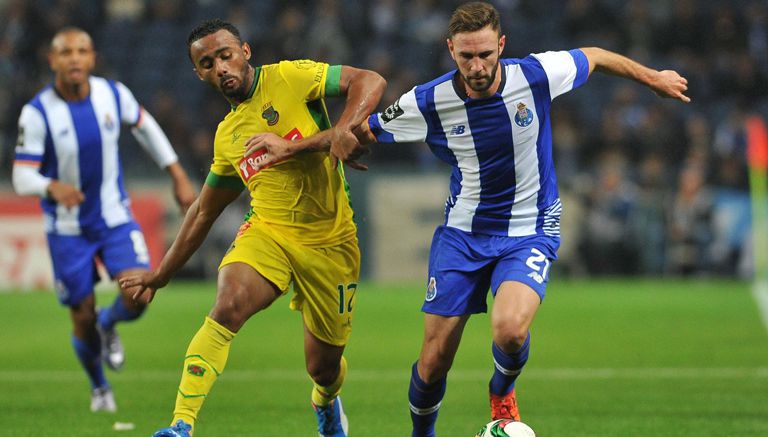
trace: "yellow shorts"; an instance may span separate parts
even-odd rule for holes
[[[293,283],[294,294],[289,305],[291,309],[301,311],[304,322],[311,333],[324,342],[338,346],[346,345],[350,334],[355,305],[355,297],[360,271],[360,254],[356,237],[332,247],[309,247],[287,239],[262,223],[252,220],[243,224],[229,251],[222,260],[219,268],[231,263],[240,262],[250,265],[260,274],[275,285],[285,295]]]

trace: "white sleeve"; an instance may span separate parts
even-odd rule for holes
[[[568,51],[551,51],[532,55],[542,66],[546,74],[549,84],[550,97],[553,100],[557,97],[582,85],[587,80],[589,65],[586,57],[581,50],[576,49]]]
[[[141,107],[140,123],[130,130],[139,143],[145,149],[160,168],[165,168],[179,160],[167,137],[159,125],[149,112]]]
[[[382,143],[405,142],[417,142],[426,140],[428,127],[425,119],[421,111],[418,106],[416,99],[415,87],[403,95],[383,112],[371,115],[369,118],[369,127],[376,137],[378,142]]]
[[[122,123],[134,126],[140,122],[141,114],[141,106],[136,99],[133,94],[125,85],[120,82],[114,82],[118,91],[121,117]]]
[[[39,170],[45,154],[45,142],[47,131],[45,120],[38,110],[29,105],[24,105],[19,120],[18,131],[19,131],[17,143],[15,149],[15,156],[12,177],[12,183],[17,195],[33,195],[43,197],[47,195],[46,191],[51,179],[40,174]]]

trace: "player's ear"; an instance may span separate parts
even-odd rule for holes
[[[200,81],[204,81],[204,78],[197,69],[198,68],[193,67],[193,70],[199,79]]]
[[[246,42],[245,41],[242,45],[242,49],[246,60],[250,60],[251,56],[251,49],[248,43]]]
[[[505,35],[502,34],[499,40],[499,56],[502,53],[505,45],[505,39],[506,41]]]
[[[446,39],[447,46],[451,56],[454,60],[455,62],[456,58],[454,52],[454,47],[452,39],[450,37]]]
[[[50,69],[55,73],[56,72],[55,55],[53,51],[54,50],[52,50],[48,52],[47,58]]]
[[[89,73],[96,68],[96,66],[99,61],[99,53],[94,50],[93,50],[89,60],[89,65],[87,66],[89,71]]]

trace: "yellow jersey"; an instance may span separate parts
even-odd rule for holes
[[[356,229],[348,197],[348,189],[341,164],[334,170],[329,152],[301,153],[258,172],[252,167],[264,150],[245,156],[244,142],[256,133],[271,132],[290,140],[308,137],[331,127],[323,97],[339,95],[341,67],[307,60],[295,60],[256,67],[254,82],[247,99],[232,109],[217,128],[214,144],[214,158],[206,182],[209,186],[241,189],[246,186],[251,196],[251,220],[290,239],[312,247],[334,246],[355,237]]]

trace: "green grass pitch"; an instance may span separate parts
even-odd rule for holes
[[[604,280],[600,281],[560,281],[553,281],[533,327],[531,358],[517,385],[523,419],[542,436],[768,436],[768,337],[746,283],[723,281]],[[127,350],[127,363],[121,374],[108,373],[120,409],[115,415],[89,413],[89,387],[71,351],[68,314],[50,293],[0,295],[0,436],[147,436],[170,420],[183,354],[193,333],[197,330],[214,299],[214,285],[177,282],[159,293],[149,312],[137,323],[122,325],[120,331]],[[316,436],[309,399],[310,383],[304,371],[299,314],[288,310],[286,298],[252,318],[234,341],[228,365],[206,402],[198,421],[197,436]],[[386,285],[366,283],[359,288],[353,337],[347,351],[350,368],[343,395],[353,437],[397,437],[410,435],[407,396],[410,367],[418,354],[422,333],[421,304],[424,286],[417,284]],[[451,374],[438,425],[439,437],[471,437],[488,420],[487,385],[491,369],[489,320],[485,314],[471,318]],[[133,431],[113,431],[114,422],[135,423]],[[108,304],[115,294],[99,293],[98,302]]]

